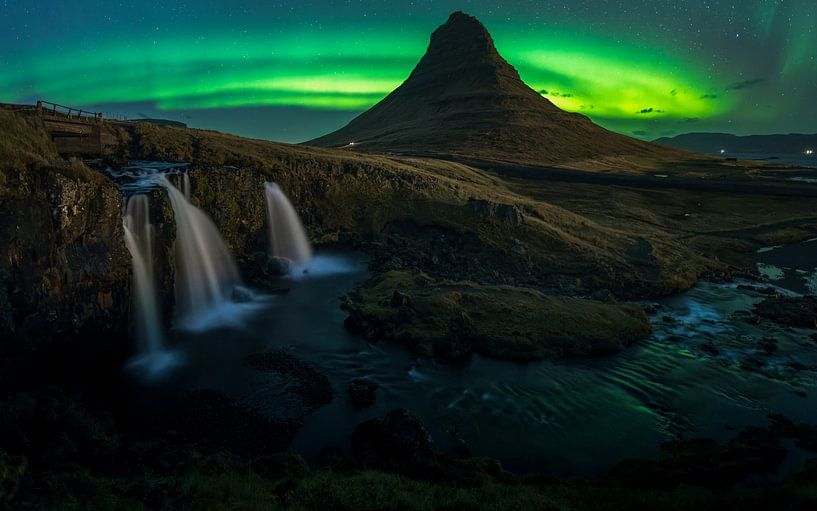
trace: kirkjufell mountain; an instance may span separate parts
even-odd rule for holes
[[[486,27],[477,19],[462,12],[455,12],[431,36],[427,51],[405,82],[381,101],[339,130],[305,143],[309,145],[340,147],[369,152],[459,156],[465,158],[543,164],[575,164],[586,167],[605,166],[605,162],[675,160],[690,156],[683,153],[621,135],[602,128],[583,115],[563,111],[523,82],[518,73],[498,52]]]

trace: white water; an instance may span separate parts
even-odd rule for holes
[[[150,223],[148,195],[139,194],[130,197],[127,201],[123,218],[126,245],[132,256],[135,313],[137,338],[145,355],[149,357],[160,353],[162,348],[162,336],[158,309],[153,262],[153,227]]]
[[[310,262],[313,254],[311,245],[307,238],[300,218],[289,200],[276,183],[266,182],[265,191],[268,225],[271,245],[270,252],[272,256],[285,258],[291,260],[296,266],[304,266]]]
[[[190,203],[182,192],[171,184],[165,176],[158,176],[157,182],[166,189],[174,212],[176,227],[176,260],[175,287],[177,327],[197,329],[203,318],[207,317],[233,302],[232,297],[234,290],[242,285],[235,262],[217,228],[205,213]]]
[[[189,201],[191,196],[191,192],[190,181],[188,173],[184,172],[180,177],[181,185],[181,190],[187,200]]]

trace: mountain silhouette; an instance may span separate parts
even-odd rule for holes
[[[682,153],[618,134],[602,128],[583,115],[563,111],[524,83],[515,68],[500,56],[487,29],[475,18],[462,12],[455,12],[431,36],[427,51],[405,82],[378,103],[337,131],[310,141],[305,144],[329,147],[345,147],[353,150],[407,154],[446,155],[466,158],[541,164],[561,164],[580,163],[583,167],[604,166],[602,161],[621,163],[621,159],[677,160]]]

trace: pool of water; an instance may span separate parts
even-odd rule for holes
[[[242,362],[247,353],[286,347],[330,377],[336,398],[309,418],[291,446],[311,459],[325,446],[336,445],[348,449],[348,439],[357,424],[396,407],[406,407],[422,418],[437,442],[446,449],[463,440],[474,454],[498,458],[510,469],[521,472],[539,470],[568,476],[601,474],[623,459],[657,455],[661,443],[670,438],[704,436],[725,441],[744,425],[765,425],[768,413],[779,413],[798,421],[817,423],[817,345],[807,332],[745,322],[741,313],[763,298],[761,294],[733,286],[702,282],[688,292],[662,301],[653,319],[654,335],[618,355],[600,358],[515,363],[476,356],[453,366],[417,357],[398,346],[368,343],[348,334],[343,325],[345,315],[340,308],[341,296],[366,277],[367,260],[355,254],[319,254],[314,269],[306,276],[281,282],[290,292],[245,304],[240,320],[210,331],[179,336],[188,362],[175,371],[174,386],[183,380],[185,388],[215,387],[260,409],[276,406],[280,397]],[[380,384],[376,406],[360,411],[353,409],[345,388],[353,378],[365,378]],[[766,259],[777,257],[785,248],[764,252]]]
[[[725,441],[746,425],[766,425],[768,413],[779,413],[797,421],[817,424],[817,345],[810,332],[747,321],[751,309],[764,295],[737,284],[725,285],[701,282],[688,292],[659,301],[652,317],[652,337],[614,356],[519,363],[474,356],[454,365],[417,357],[401,347],[384,343],[369,343],[350,335],[343,326],[342,296],[368,277],[366,258],[358,254],[319,252],[307,273],[275,282],[275,287],[288,289],[288,293],[268,295],[258,292],[242,303],[230,303],[209,315],[198,331],[171,333],[164,373],[152,374],[154,390],[176,392],[199,388],[214,388],[254,408],[286,417],[286,399],[272,380],[245,364],[246,355],[285,347],[329,377],[335,393],[334,400],[309,417],[290,447],[312,460],[323,446],[340,446],[348,451],[348,439],[358,423],[403,406],[422,418],[438,444],[445,449],[464,441],[474,455],[495,457],[516,472],[540,471],[567,476],[599,475],[626,458],[656,456],[664,440],[702,436]],[[817,240],[796,245],[763,249],[758,255],[759,269],[777,286],[789,293],[815,292],[817,280]],[[366,410],[355,410],[345,390],[354,378],[364,378],[380,384],[377,403]],[[155,172],[172,173],[179,169],[156,168]]]

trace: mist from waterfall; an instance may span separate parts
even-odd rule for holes
[[[311,261],[313,254],[311,245],[308,240],[302,223],[292,204],[277,184],[272,182],[266,182],[265,187],[266,206],[270,241],[270,254],[275,257],[280,257],[288,259],[298,266],[304,266]]]
[[[153,248],[154,236],[153,227],[150,222],[149,200],[147,194],[132,195],[127,200],[123,217],[123,223],[126,245],[132,257],[135,316],[135,325],[137,338],[146,357],[152,357],[161,353],[163,341],[162,337],[153,260]]]
[[[166,189],[174,213],[176,229],[175,254],[176,252],[175,277],[176,313],[178,327],[195,329],[202,320],[225,304],[231,303],[234,291],[242,284],[235,262],[223,238],[210,218],[202,211],[189,202],[182,191],[172,185],[165,176],[157,176],[157,182]]]

